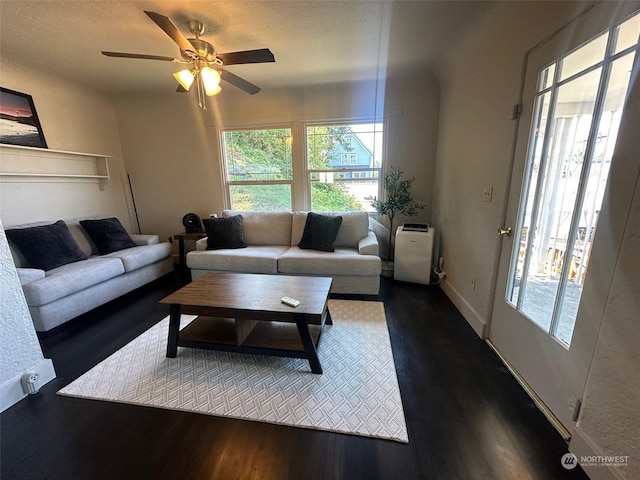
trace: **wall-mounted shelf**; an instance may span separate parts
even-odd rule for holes
[[[108,160],[112,156],[74,152],[0,144],[0,180],[23,182],[33,181],[84,182],[97,182],[102,190],[110,178]]]

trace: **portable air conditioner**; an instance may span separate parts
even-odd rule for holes
[[[394,264],[394,280],[425,284],[430,284],[430,279],[434,230],[431,226],[426,230],[404,229],[404,226],[399,226],[396,233]]]

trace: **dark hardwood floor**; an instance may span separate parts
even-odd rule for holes
[[[580,467],[567,472],[559,462],[568,447],[487,345],[479,339],[438,286],[411,285],[384,278],[380,298],[385,306],[409,435],[409,444],[340,434],[150,408],[57,396],[56,392],[167,315],[168,311],[156,302],[179,286],[177,277],[165,279],[96,310],[51,335],[40,337],[45,357],[53,359],[58,378],[0,415],[0,476],[1,480],[26,479],[254,479],[258,480],[365,479],[587,479]]]

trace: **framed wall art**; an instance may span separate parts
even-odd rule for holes
[[[7,144],[43,148],[47,148],[47,146],[36,111],[32,97],[30,95],[0,87],[0,143]]]

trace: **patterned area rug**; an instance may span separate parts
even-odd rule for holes
[[[324,371],[322,375],[312,374],[307,360],[203,350],[179,347],[177,358],[165,358],[168,317],[58,392],[67,396],[163,408],[381,438],[407,443],[408,437],[383,305],[379,302],[330,300],[329,307],[334,325],[326,325],[319,347],[318,354]],[[185,325],[195,317],[184,316],[181,325]]]

